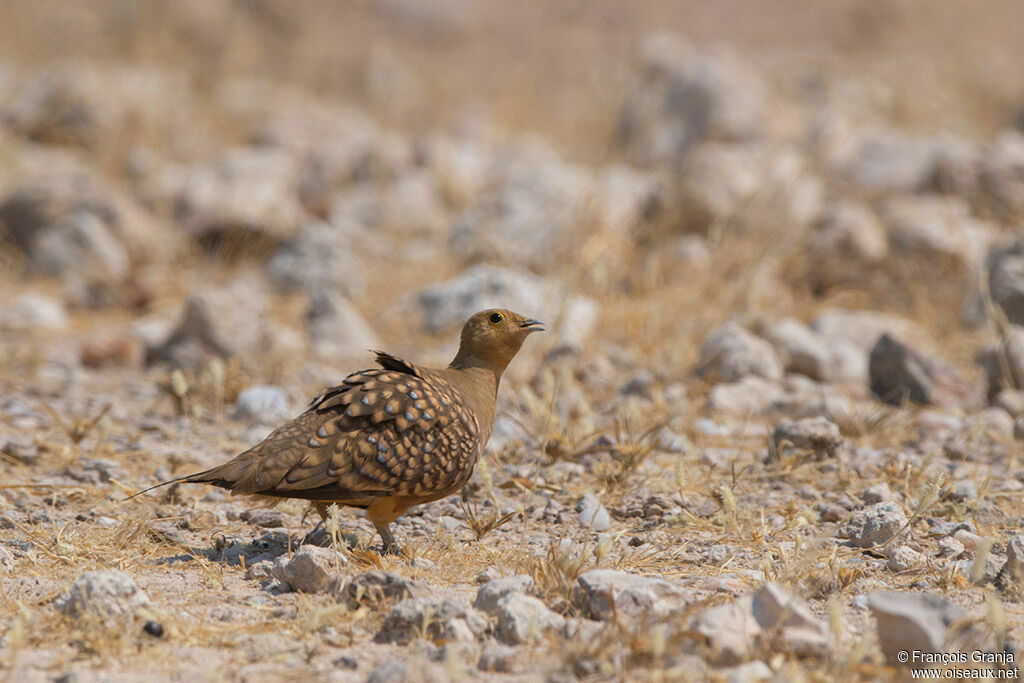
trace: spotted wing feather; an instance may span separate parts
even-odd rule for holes
[[[379,361],[383,367],[354,373],[313,400],[307,411],[272,433],[267,439],[218,468],[190,477],[189,481],[212,483],[241,492],[318,500],[365,501],[384,496],[411,496],[427,500],[446,495],[465,481],[482,449],[479,426],[471,412],[466,408],[458,391],[440,377],[426,375],[407,362],[381,354]]]

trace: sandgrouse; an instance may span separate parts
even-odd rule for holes
[[[434,501],[456,492],[467,482],[489,438],[494,422],[497,391],[503,372],[530,333],[543,330],[542,323],[507,310],[493,309],[475,313],[463,326],[458,353],[446,369],[422,368],[385,352],[375,352],[379,368],[352,373],[341,382],[313,399],[307,411],[272,432],[265,440],[218,467],[167,482],[209,483],[236,493],[311,500],[323,517],[331,503],[364,509],[383,540],[385,553],[397,550],[389,525],[413,505]]]

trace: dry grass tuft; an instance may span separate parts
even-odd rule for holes
[[[475,540],[480,541],[490,532],[510,522],[518,513],[514,511],[500,516],[495,512],[491,512],[484,515],[479,514],[478,506],[476,502],[469,506],[463,501],[459,502],[465,518],[464,526],[474,533]]]

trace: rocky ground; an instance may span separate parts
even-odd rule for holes
[[[12,680],[586,680],[873,680],[906,677],[899,651],[998,653],[1019,667],[1024,635],[1024,133],[1012,117],[962,107],[938,133],[908,123],[934,101],[912,89],[915,111],[866,59],[868,75],[759,59],[758,49],[653,32],[638,18],[628,26],[630,61],[577,116],[584,131],[565,141],[524,112],[518,128],[502,98],[445,120],[399,52],[373,53],[357,97],[306,82],[236,73],[222,53],[198,52],[223,67],[210,74],[183,73],[143,50],[145,35],[124,46],[81,44],[93,61],[12,61],[0,80],[0,669]],[[139,488],[214,465],[259,440],[324,387],[369,364],[377,347],[429,366],[449,361],[465,317],[492,304],[545,320],[548,332],[532,336],[507,373],[489,450],[462,494],[413,510],[394,525],[404,554],[380,557],[374,528],[355,511],[340,509],[314,544],[301,545],[314,520],[299,501],[271,507],[200,486],[171,486],[125,502]],[[432,65],[444,40],[465,48],[483,18],[454,4],[390,2],[373,11]],[[167,23],[215,25],[202,3],[179,3]],[[54,28],[95,39],[100,29],[72,18]],[[601,35],[589,14],[577,38],[583,51]],[[53,4],[42,3],[17,21],[52,22]],[[582,86],[552,67],[550,88]],[[317,34],[307,6],[295,24]],[[570,115],[557,108],[551,131],[563,130]],[[144,34],[146,17],[117,15]],[[455,90],[469,76],[451,66]]]

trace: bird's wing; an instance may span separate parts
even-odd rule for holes
[[[316,398],[306,412],[273,432],[267,439],[221,466],[190,477],[186,481],[210,483],[241,492],[319,500],[371,500],[376,497],[400,495],[428,496],[450,490],[467,477],[481,445],[479,424],[456,389],[440,378],[422,376],[415,367],[390,356],[392,369],[375,369],[354,373]]]

